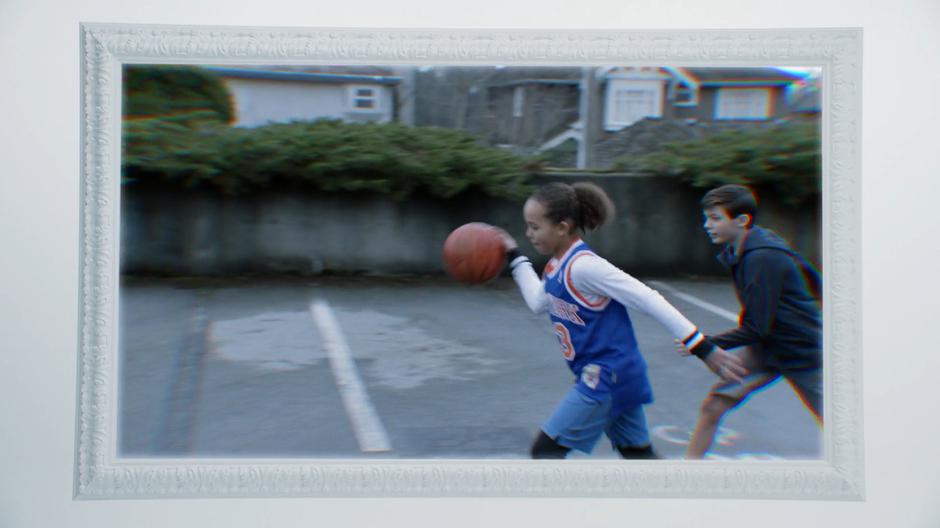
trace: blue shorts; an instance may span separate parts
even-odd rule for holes
[[[745,401],[752,395],[778,382],[781,378],[785,378],[790,384],[801,401],[811,412],[818,423],[822,424],[823,387],[822,368],[800,369],[780,369],[767,366],[759,354],[747,347],[742,347],[731,351],[741,358],[744,365],[749,371],[748,375],[743,378],[742,383],[718,381],[710,389],[711,394],[721,395],[730,399],[739,404]]]
[[[558,405],[552,414],[542,425],[542,431],[560,445],[587,453],[592,451],[602,433],[606,433],[610,440],[613,448],[628,446],[633,447],[650,445],[649,435],[642,405],[631,406],[615,418],[610,416],[611,402],[591,399],[572,387]]]

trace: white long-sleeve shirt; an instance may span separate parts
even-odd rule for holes
[[[645,313],[660,323],[676,338],[687,342],[687,346],[691,348],[700,343],[703,338],[696,326],[685,317],[656,291],[613,265],[603,258],[591,253],[579,257],[570,264],[570,275],[571,285],[587,302],[596,303],[607,297],[629,308]],[[549,299],[544,287],[544,281],[539,278],[527,258],[520,255],[511,264],[513,277],[530,309],[535,313],[547,312],[549,305]],[[545,268],[549,271],[557,267],[568,256],[567,253],[560,259],[553,258]]]

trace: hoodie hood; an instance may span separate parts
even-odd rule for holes
[[[749,231],[742,246],[741,254],[735,254],[734,249],[732,244],[728,244],[718,255],[718,260],[728,268],[738,263],[743,256],[747,253],[754,250],[767,248],[779,250],[792,255],[795,253],[789,246],[784,239],[772,231],[758,226],[754,226]]]

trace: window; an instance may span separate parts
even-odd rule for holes
[[[723,88],[718,90],[715,119],[730,119],[749,120],[766,119],[770,117],[770,93],[768,89],[759,88],[755,89],[747,88]]]
[[[648,116],[655,115],[655,94],[649,90],[627,89],[616,91],[614,104],[615,106],[615,121],[623,123],[633,122]]]
[[[372,87],[367,87],[355,86],[350,88],[350,104],[352,111],[368,111],[377,110],[379,105],[378,90]]]
[[[622,82],[612,81],[608,89],[606,119],[605,129],[610,130],[617,130],[630,125],[647,117],[661,117],[662,87],[662,81],[640,81]]]

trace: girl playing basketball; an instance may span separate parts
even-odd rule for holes
[[[552,256],[540,281],[527,257],[519,255],[515,240],[506,231],[500,230],[513,276],[528,306],[535,313],[548,312],[564,356],[577,381],[545,422],[530,451],[532,458],[565,458],[572,448],[589,454],[602,433],[606,433],[615,449],[625,458],[654,458],[642,405],[652,402],[652,393],[646,373],[646,364],[639,351],[627,307],[637,309],[656,319],[722,378],[739,381],[746,372],[739,359],[714,345],[658,293],[593,253],[581,239],[581,232],[595,229],[610,220],[614,212],[613,204],[601,188],[591,183],[551,183],[540,188],[526,201],[523,212],[527,228],[526,236],[539,253]]]

